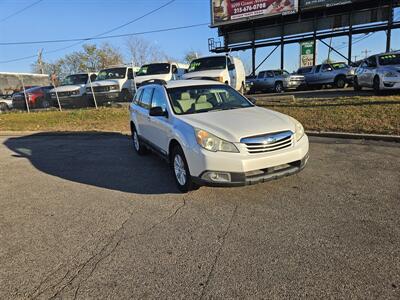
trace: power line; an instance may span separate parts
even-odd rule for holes
[[[28,9],[38,4],[43,1],[45,0],[39,0],[19,10],[4,18],[0,20],[0,24],[1,23],[11,18]]]
[[[108,39],[124,37],[131,36],[142,35],[154,33],[158,33],[185,29],[199,27],[209,25],[209,23],[198,23],[200,24],[195,24],[183,26],[168,28],[161,29],[148,31],[139,32],[123,34],[106,36],[94,38],[79,39],[79,41],[86,41],[95,40]],[[0,61],[1,64],[6,63],[19,61],[37,57],[37,54],[33,55],[20,58],[13,59],[5,61]],[[57,50],[48,51],[45,53],[53,53],[61,50],[59,49],[55,49]],[[67,47],[73,47],[71,45]],[[65,49],[66,47],[65,47],[61,49]],[[73,40],[69,40],[67,41],[71,41]]]
[[[176,1],[177,0],[171,0],[157,8],[150,11],[145,14],[134,19],[128,22],[118,26],[100,34],[94,36],[93,38],[97,38],[114,31],[124,27],[142,19],[152,14],[169,5]],[[44,51],[43,53],[48,54],[57,52],[71,48],[82,43],[82,41],[78,42],[68,46],[48,51]],[[5,61],[0,61],[0,64],[12,62],[20,61],[32,58],[37,56],[36,54],[32,55],[14,59],[9,60]],[[40,0],[38,1],[42,1],[44,0]]]

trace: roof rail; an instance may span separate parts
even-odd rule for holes
[[[168,83],[164,80],[158,79],[152,79],[144,81],[139,85],[141,86],[153,84],[156,84],[165,86]]]

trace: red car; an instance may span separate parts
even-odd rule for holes
[[[13,100],[13,108],[18,109],[26,109],[25,93],[27,98],[29,104],[29,108],[48,108],[54,105],[48,92],[55,87],[51,86],[44,86],[42,87],[33,87],[25,90],[18,93],[14,94],[12,98]]]

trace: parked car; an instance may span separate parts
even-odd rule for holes
[[[92,103],[87,96],[86,89],[87,84],[96,80],[97,76],[96,73],[81,73],[77,74],[73,74],[68,76],[61,82],[60,86],[55,88],[50,91],[51,99],[55,102],[57,102],[57,95],[59,100],[62,107],[86,107],[92,104]]]
[[[382,90],[393,90],[400,89],[400,52],[391,52],[382,54],[374,55],[364,60],[356,70],[354,81],[354,90],[360,90],[365,87],[369,88],[373,88],[375,93],[379,95]]]
[[[325,85],[329,85],[338,88],[344,88],[347,84],[351,84],[353,80],[354,74],[354,69],[343,62],[339,62],[335,63],[327,63],[311,67],[307,67],[301,68],[296,72],[299,75],[303,75],[305,78],[307,86],[313,88],[320,88]]]
[[[302,125],[294,119],[286,115],[256,106],[241,94],[228,85],[208,80],[183,80],[168,82],[164,84],[148,84],[140,87],[130,106],[130,124],[134,149],[141,156],[149,150],[159,154],[170,163],[173,176],[179,190],[185,192],[199,185],[224,186],[234,186],[254,184],[294,174],[303,169],[308,161],[309,142]]]
[[[97,103],[100,105],[111,102],[127,102],[131,101],[132,97],[135,93],[134,72],[133,67],[123,66],[117,66],[104,69],[99,72],[95,81],[91,85],[89,84],[86,85],[86,93],[91,97],[93,97],[92,90],[93,89]]]
[[[258,77],[253,75],[249,75],[245,77],[245,91],[246,93],[250,93],[252,92],[251,87],[253,86],[254,82],[257,78]]]
[[[55,103],[51,100],[50,91],[55,87],[51,86],[43,86],[41,87],[33,87],[20,92],[14,94],[12,98],[12,102],[13,108],[18,109],[26,109],[26,105],[25,94],[28,101],[29,108],[48,108],[52,107]]]
[[[284,70],[269,70],[265,71],[260,71],[256,79],[253,80],[250,84],[250,93],[261,91],[273,91],[277,93],[280,93],[290,89],[296,89],[305,86],[305,77],[301,75],[296,75],[290,74]]]
[[[189,66],[188,73],[182,76],[185,79],[198,79],[205,78],[212,79],[231,86],[232,87],[243,94],[245,91],[246,86],[245,85],[245,70],[242,61],[239,59],[230,55],[219,55],[217,56],[212,56],[199,58],[192,61]]]
[[[149,80],[162,80],[166,81],[183,79],[181,78],[187,71],[188,65],[184,64],[167,62],[165,63],[155,63],[143,65],[140,69],[136,74],[135,80],[136,82],[136,86],[139,87],[141,83]]]
[[[7,98],[1,97],[0,100],[0,113],[2,112],[6,112],[12,109],[12,100],[11,98]]]

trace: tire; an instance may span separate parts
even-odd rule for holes
[[[373,86],[374,94],[377,95],[381,95],[382,92],[380,88],[380,78],[377,76],[376,76],[373,81]]]
[[[133,145],[133,147],[135,151],[138,155],[144,155],[147,153],[147,149],[146,148],[141,141],[140,142],[139,136],[135,127],[132,123],[131,126],[131,134]]]
[[[186,193],[196,188],[196,186],[193,182],[191,177],[186,159],[183,151],[180,146],[175,146],[172,151],[171,160],[171,171],[177,187],[182,193]]]
[[[130,92],[128,90],[124,89],[121,92],[120,97],[120,101],[123,102],[130,102],[131,98]]]
[[[7,104],[2,102],[1,104],[0,102],[0,113],[7,112],[9,109]]]
[[[340,76],[336,78],[335,81],[335,87],[341,89],[346,87],[346,79],[342,76]]]
[[[276,82],[274,88],[274,92],[277,93],[283,93],[284,91],[283,83],[281,82]]]
[[[358,80],[358,78],[356,77],[354,78],[353,87],[354,91],[361,91],[362,89],[363,88],[359,85]]]

